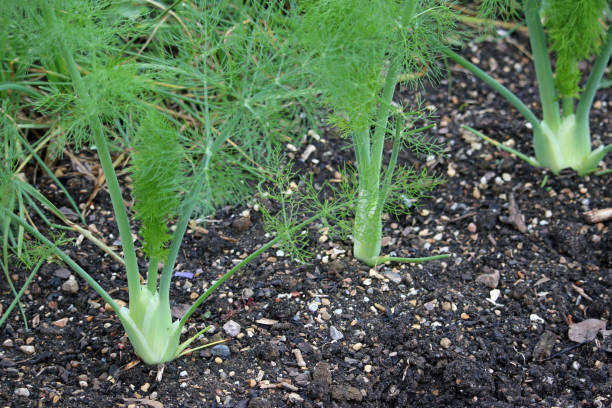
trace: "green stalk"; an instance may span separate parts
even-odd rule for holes
[[[442,255],[437,255],[425,257],[412,258],[400,257],[382,256],[377,258],[375,265],[383,264],[383,263],[391,261],[394,262],[420,263],[428,262],[435,260],[446,259],[450,257],[450,254],[440,254]]]
[[[574,112],[574,97],[564,96],[561,100],[563,115],[564,118],[569,116],[573,114]]]
[[[124,252],[129,294],[130,299],[134,299],[140,294],[140,278],[135,248],[133,243],[127,211],[125,206],[104,133],[104,129],[100,120],[97,116],[90,123],[92,134],[98,153],[100,163],[104,173],[116,220]],[[63,42],[60,47],[78,97],[86,104],[92,104],[91,100],[77,66],[71,53]]]
[[[162,311],[170,307],[169,297],[170,287],[174,267],[182,241],[188,225],[189,221],[197,203],[195,192],[199,193],[201,189],[196,187],[192,190],[193,196],[187,199],[187,202],[184,210],[182,210],[174,232],[170,246],[168,258],[165,263],[162,272],[160,280],[159,291]]]
[[[590,110],[600,83],[612,54],[612,28],[608,28],[606,40],[596,60],[586,83],[576,110],[577,133],[581,135],[586,134],[589,139],[590,146],[590,139],[589,120]]]
[[[355,258],[367,264],[372,264],[372,259],[380,254],[382,235],[382,224],[381,215],[384,198],[380,191],[380,184],[384,142],[392,99],[398,79],[399,65],[395,57],[390,63],[384,85],[371,145],[369,131],[366,129],[358,134],[354,133],[355,149],[357,159],[359,176],[358,185],[358,193],[353,230],[354,247],[353,252]],[[367,151],[368,161],[364,160]],[[361,163],[359,159],[361,155]]]
[[[560,126],[560,115],[552,68],[550,63],[544,30],[542,26],[538,4],[538,0],[523,0],[523,7],[529,31],[530,44],[534,59],[534,63],[543,113],[543,119],[555,134]]]
[[[375,129],[373,137],[371,153],[371,162],[366,175],[370,178],[374,178],[378,181],[380,178],[383,156],[383,152],[385,137],[389,117],[389,113],[392,105],[392,100],[398,80],[399,63],[396,58],[393,58],[389,65],[381,100],[376,120]],[[378,182],[375,187],[378,188]]]
[[[498,82],[488,74],[473,64],[450,49],[443,46],[442,52],[453,61],[466,69],[489,86],[509,102],[513,107],[517,109],[532,126],[534,131],[540,127],[540,121],[534,113],[511,91],[503,85]]]
[[[392,151],[388,166],[387,166],[383,183],[381,190],[381,199],[379,200],[377,212],[382,214],[382,210],[386,199],[390,190],[392,183],[393,176],[396,165],[399,152],[401,145],[401,134],[404,130],[404,126],[402,126],[402,119],[401,115],[397,115],[396,122],[396,132],[392,149]]]
[[[370,164],[370,148],[369,144],[370,140],[370,133],[368,128],[364,128],[364,129],[352,132],[353,143],[357,165],[357,171],[366,174]]]
[[[155,294],[157,290],[158,271],[159,257],[151,257],[149,260],[149,265],[147,275],[147,287],[151,294]]]
[[[380,192],[377,190],[372,192],[360,187],[358,193],[357,203],[353,228],[353,256],[359,260],[370,266],[374,265],[381,251],[382,231],[382,223],[381,214],[378,213],[379,207]]]

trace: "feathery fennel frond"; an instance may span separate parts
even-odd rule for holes
[[[130,170],[133,180],[133,193],[135,200],[136,219],[142,221],[141,233],[144,243],[143,250],[150,257],[163,260],[167,254],[166,246],[171,237],[168,231],[167,223],[177,212],[180,203],[179,192],[183,179],[183,169],[181,162],[183,155],[183,150],[178,140],[177,130],[172,127],[159,113],[151,112],[145,117],[133,143],[134,150]]]
[[[578,62],[598,54],[605,35],[605,30],[600,20],[607,5],[607,0],[548,0],[543,11],[545,18],[545,26],[548,30],[549,48],[556,53],[557,59],[555,82],[558,93],[562,96],[577,97],[580,91],[578,85],[581,78],[581,73],[578,67]]]
[[[511,19],[517,17],[520,9],[520,1],[516,0],[483,0],[478,11],[479,16],[485,20],[492,20],[498,18],[505,19]]]
[[[387,61],[397,60],[401,68],[411,74],[426,72],[434,68],[430,63],[438,51],[437,47],[452,26],[451,11],[437,2],[428,0],[420,1],[377,0],[366,2],[359,0],[335,0],[315,1],[301,1],[303,16],[297,31],[297,36],[303,47],[311,52],[312,58],[307,69],[312,71],[317,87],[322,90],[335,115],[332,119],[341,129],[362,130],[368,127],[380,100],[380,92],[384,84]],[[418,80],[418,75],[407,76]]]

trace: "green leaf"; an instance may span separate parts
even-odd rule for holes
[[[580,90],[578,85],[582,74],[578,68],[578,62],[589,58],[597,54],[603,41],[605,34],[604,28],[600,21],[604,14],[604,10],[607,5],[607,0],[547,0],[543,12],[545,19],[545,26],[548,30],[549,47],[557,55],[557,62],[555,84],[560,96],[578,97]]]
[[[148,256],[163,260],[167,255],[167,244],[171,237],[168,231],[167,224],[170,218],[176,215],[180,203],[179,192],[184,174],[181,162],[183,155],[183,150],[178,140],[178,132],[158,113],[150,111],[144,119],[133,143],[134,150],[130,169],[133,179],[133,193],[135,200],[136,219],[142,221],[142,227],[140,231],[144,242],[143,250]]]

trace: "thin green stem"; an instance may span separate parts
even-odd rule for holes
[[[25,193],[25,197],[28,202],[45,222],[52,227],[65,229],[75,231],[82,235],[114,259],[118,263],[125,267],[125,261],[107,245],[94,236],[90,231],[67,219],[64,214],[59,211],[51,202],[30,184],[23,182],[20,186],[21,190]],[[49,211],[63,222],[67,226],[61,226],[50,221],[46,216],[38,207],[34,201],[34,199],[40,203]]]
[[[106,140],[103,126],[99,118],[95,117],[91,121],[90,125],[94,142],[96,146],[100,162],[104,173],[116,220],[122,244],[126,266],[129,294],[130,299],[134,299],[138,296],[140,289],[140,277],[135,248],[133,243],[127,211],[125,206]],[[86,104],[92,103],[89,95],[72,54],[68,49],[65,44],[60,44],[65,61],[78,97]]]
[[[226,281],[231,278],[234,274],[264,252],[279,242],[285,239],[285,235],[279,235],[252,253],[231,269],[226,273],[199,297],[181,319],[179,323],[179,327],[183,327],[186,322],[199,306],[219,287]],[[291,228],[288,232],[290,234],[303,228],[307,225],[318,219],[323,215],[319,214],[311,217]]]
[[[170,245],[169,254],[162,271],[159,288],[160,300],[162,308],[169,307],[169,294],[171,281],[174,268],[180,247],[190,219],[197,203],[196,199],[197,195],[193,194],[193,197],[186,199],[187,201],[176,224],[176,228]],[[201,189],[196,187],[190,192],[195,193],[199,193]]]
[[[0,214],[3,213],[3,216],[11,219],[23,227],[26,231],[51,249],[53,253],[63,261],[91,286],[113,309],[117,313],[119,313],[121,308],[107,292],[99,285],[95,279],[79,266],[76,262],[60,249],[52,242],[38,231],[31,226],[24,220],[12,213],[0,207]]]
[[[443,46],[442,52],[452,60],[466,69],[489,86],[504,98],[521,113],[524,117],[532,126],[534,130],[540,128],[540,121],[534,113],[511,91],[503,85],[498,82],[488,74],[475,65],[470,62],[450,49]]]
[[[80,221],[84,224],[86,223],[84,218],[82,214],[81,214],[77,205],[65,187],[55,175],[53,171],[51,170],[37,153],[23,136],[18,132],[16,134],[22,144],[35,160],[39,166],[43,169],[56,185],[64,194],[72,207],[78,215]]]
[[[149,260],[149,265],[147,275],[147,287],[151,294],[155,294],[157,290],[158,271],[159,257],[151,257]]]
[[[534,63],[543,113],[543,119],[554,133],[560,126],[560,118],[559,105],[557,101],[557,95],[554,82],[554,78],[547,47],[545,34],[543,29],[537,0],[523,0],[523,7],[529,31],[530,44],[534,59]]]
[[[5,91],[12,90],[21,92],[26,93],[30,95],[35,97],[39,97],[41,96],[40,92],[32,88],[22,85],[18,83],[8,82],[2,82],[4,83],[0,83],[0,92]]]
[[[585,86],[576,110],[576,116],[577,126],[590,135],[589,128],[589,120],[590,110],[600,83],[612,54],[612,27],[609,27],[607,33],[606,40],[594,64]]]
[[[563,117],[567,117],[573,114],[574,112],[574,97],[564,96],[561,101],[563,113]]]
[[[6,217],[3,221],[3,249],[2,247],[3,257],[2,268],[9,287],[16,299],[18,298],[18,293],[15,288],[9,273],[8,256],[9,241],[10,229],[11,224]],[[15,201],[15,197],[9,197],[9,202],[5,211],[10,211],[11,213],[14,211]],[[26,315],[20,303],[18,303],[19,309],[25,324],[26,330],[28,326]],[[17,250],[20,251],[20,245],[22,244],[12,242],[17,246]],[[22,235],[23,230],[20,226],[19,230],[20,230],[19,234]],[[21,194],[22,193],[17,192],[19,199]],[[17,241],[20,241],[19,236]]]
[[[534,158],[526,155],[517,150],[505,145],[494,139],[490,138],[477,130],[466,125],[461,126],[471,132],[477,136],[499,148],[512,154],[523,160],[531,165],[535,167],[539,167],[542,165]]]
[[[369,164],[368,173],[369,177],[374,177],[379,181],[382,164],[384,143],[390,111],[392,104],[392,100],[398,80],[399,63],[395,57],[390,62],[387,73],[384,86],[381,100],[376,120],[374,133],[372,143],[371,156],[371,160]],[[378,183],[376,183],[376,188],[378,187]],[[360,177],[362,172],[360,170]],[[369,187],[374,188],[374,186]]]
[[[0,320],[0,327],[2,327],[6,321],[12,311],[16,305],[18,305],[21,298],[31,283],[36,274],[43,263],[45,259],[40,259],[36,264],[31,272],[27,278],[24,284],[4,313]],[[28,330],[27,319],[25,319],[25,323],[26,331]]]
[[[401,133],[403,132],[405,124],[402,123],[402,116],[398,114],[396,121],[396,129],[391,156],[385,172],[385,174],[381,191],[381,197],[378,203],[376,213],[381,214],[386,199],[390,190],[400,148],[402,143]]]
[[[365,128],[364,129],[352,132],[353,144],[354,147],[357,165],[357,171],[365,175],[370,164],[370,133],[369,129]]]
[[[396,262],[420,263],[436,260],[449,258],[451,254],[440,254],[442,255],[437,255],[425,257],[412,258],[400,257],[382,256],[378,258],[376,264],[380,264],[391,261]]]

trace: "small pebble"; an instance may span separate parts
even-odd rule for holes
[[[451,343],[450,339],[449,339],[445,337],[440,340],[440,344],[444,349],[448,349],[450,347]]]
[[[477,200],[481,198],[481,194],[478,188],[476,187],[474,187],[472,194],[473,198],[477,199]]]
[[[53,325],[60,328],[64,328],[67,324],[68,323],[68,319],[69,318],[66,317],[62,318],[53,322]]]
[[[223,360],[219,357],[217,357],[214,359],[215,363],[220,364],[222,364]]]
[[[361,349],[363,346],[363,344],[359,343],[357,343],[352,346],[353,350],[357,351],[361,350]]]
[[[13,347],[14,344],[12,339],[7,339],[3,342],[3,346],[6,347]]]
[[[35,353],[35,349],[34,346],[28,345],[22,345],[21,347],[20,345],[20,350],[24,353],[28,355],[31,355]]]
[[[475,233],[477,232],[477,228],[476,224],[470,222],[467,228],[470,233]]]
[[[481,283],[490,288],[496,288],[498,285],[500,277],[500,274],[499,270],[495,270],[491,273],[487,273],[479,275],[475,280],[477,283]]]
[[[368,364],[364,366],[364,372],[369,373],[372,371],[372,365],[370,365]]]
[[[70,294],[74,294],[78,293],[79,289],[79,286],[76,280],[72,275],[70,278],[65,281],[62,285],[62,290],[66,293]]]
[[[229,357],[231,353],[230,348],[226,345],[222,344],[218,344],[218,345],[213,346],[211,350],[212,355],[220,357]]]
[[[71,277],[71,273],[69,269],[65,268],[60,268],[56,270],[53,273],[54,276],[63,279],[67,279]]]
[[[335,326],[330,326],[330,338],[331,336],[332,340],[337,341],[343,338],[345,338],[344,337],[343,333],[338,330]]]
[[[460,317],[462,318],[460,319],[466,320],[470,319],[470,315],[466,313],[462,313]]]
[[[223,325],[223,328],[227,335],[231,337],[235,337],[240,333],[241,327],[239,324],[232,320],[230,320]]]
[[[390,280],[396,284],[400,284],[402,280],[402,278],[400,274],[396,272],[390,271],[385,271],[384,274],[385,277]]]
[[[317,311],[319,306],[318,307],[318,303],[314,302],[313,302],[308,305],[308,307],[309,311],[313,313]]]
[[[18,388],[16,389],[15,389],[14,393],[16,396],[25,397],[29,397],[30,395],[30,391],[26,388]]]

